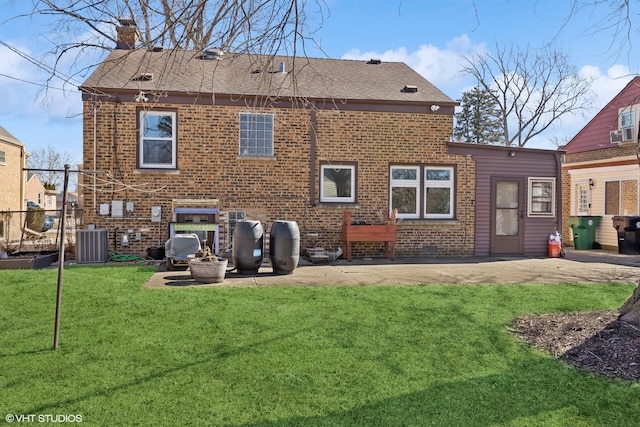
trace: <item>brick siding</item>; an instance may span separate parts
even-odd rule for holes
[[[104,185],[107,173],[96,174],[101,189],[94,194],[91,176],[84,176],[84,223],[111,230],[132,229],[142,234],[142,241],[131,241],[125,252],[144,255],[146,247],[155,246],[166,239],[172,199],[218,199],[220,211],[240,210],[246,212],[246,218],[261,220],[267,238],[271,222],[278,220],[292,220],[299,224],[302,248],[318,244],[335,251],[341,244],[342,211],[351,209],[354,218],[376,224],[389,205],[389,164],[424,164],[453,165],[456,169],[456,219],[443,221],[404,220],[399,223],[396,247],[396,256],[419,256],[472,255],[474,251],[474,187],[475,166],[470,157],[447,154],[446,144],[452,131],[453,120],[451,115],[328,110],[319,110],[316,115],[316,155],[313,188],[316,205],[310,204],[311,112],[303,108],[263,108],[259,111],[274,113],[274,158],[242,158],[238,156],[239,132],[239,113],[253,110],[234,106],[158,104],[153,108],[177,111],[178,171],[136,170],[137,137],[136,127],[138,103],[102,102],[97,113],[97,164],[94,165],[93,102],[84,101],[84,168],[88,170],[109,171],[113,179],[123,183]],[[328,204],[319,202],[319,174],[321,162],[357,162],[357,204]],[[113,199],[133,202],[136,208],[129,218],[113,219],[96,214],[101,203],[110,203]],[[382,244],[354,245],[354,256],[381,256]],[[160,226],[150,222],[150,207],[160,205],[163,209],[163,221]]]

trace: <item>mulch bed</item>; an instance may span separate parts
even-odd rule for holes
[[[581,369],[605,376],[640,382],[640,327],[618,320],[618,313],[613,311],[600,312],[551,314],[521,317],[514,322],[513,332],[525,342],[562,360]]]

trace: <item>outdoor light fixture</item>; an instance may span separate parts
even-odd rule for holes
[[[509,150],[508,152],[508,156],[510,157],[514,157],[516,153],[515,152],[514,150]]]
[[[148,98],[144,93],[145,92],[140,92],[134,99],[135,102],[148,102],[149,99]]]
[[[593,188],[595,185],[595,183],[593,179],[590,179],[588,180],[589,186]]]

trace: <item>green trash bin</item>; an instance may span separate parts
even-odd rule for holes
[[[569,217],[568,222],[573,232],[574,248],[578,250],[585,250],[592,249],[593,245],[596,240],[596,230],[600,222],[601,216],[575,216],[573,217]]]

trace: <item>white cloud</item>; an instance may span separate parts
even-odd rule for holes
[[[589,65],[583,66],[580,70],[580,74],[587,76],[593,79],[592,89],[596,96],[593,109],[595,114],[617,95],[634,76],[630,72],[627,66],[617,64],[608,68],[604,74],[599,67]]]
[[[485,50],[485,45],[473,43],[467,35],[462,35],[448,42],[444,50],[430,44],[423,44],[415,52],[408,52],[405,47],[398,47],[397,49],[380,52],[371,51],[363,52],[353,48],[342,56],[343,59],[353,59],[366,60],[372,58],[378,58],[384,61],[391,61],[404,62],[454,99],[459,97],[462,91],[460,89],[467,79],[459,73],[464,65],[464,57],[478,53]]]
[[[466,34],[452,39],[442,48],[429,44],[423,44],[416,50],[409,53],[405,47],[400,47],[382,52],[371,51],[363,52],[353,49],[345,53],[341,58],[365,60],[372,58],[378,58],[388,61],[398,61],[406,63],[455,100],[465,91],[472,87],[474,83],[467,77],[461,75],[460,71],[464,65],[464,57],[481,53],[486,50],[486,44],[473,42]],[[583,76],[593,79],[592,91],[596,97],[592,108],[584,112],[566,115],[546,132],[526,146],[534,148],[555,149],[554,141],[561,142],[566,142],[578,132],[634,77],[627,66],[615,64],[605,70],[593,65],[583,65],[578,72]]]
[[[581,67],[579,71],[580,75],[593,79],[591,89],[595,97],[592,107],[588,110],[563,116],[561,121],[553,125],[545,135],[544,139],[549,140],[556,138],[561,141],[567,142],[573,137],[608,103],[619,93],[634,76],[629,71],[628,67],[619,64],[615,64],[605,70],[593,65],[585,65]]]

